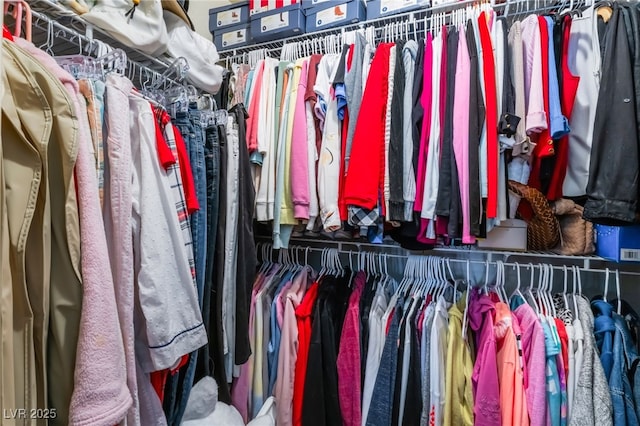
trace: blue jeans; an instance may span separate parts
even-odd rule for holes
[[[631,367],[635,365],[639,357],[632,337],[628,329],[627,324],[624,318],[616,313],[611,314],[616,328],[613,345],[613,366],[609,380],[610,392],[613,405],[613,418],[615,426],[638,426],[640,423],[637,410],[640,409],[638,405],[640,370],[635,368],[633,381],[636,389],[632,389],[631,381],[627,373]]]
[[[224,127],[212,126],[206,128],[205,135],[205,144],[204,148],[205,156],[207,196],[207,255],[206,262],[202,313],[209,340],[209,344],[200,349],[198,366],[196,374],[197,379],[207,376],[213,376],[212,359],[210,353],[210,346],[215,341],[210,324],[211,308],[215,263],[215,252],[214,248],[216,244],[219,208],[219,197],[220,175],[219,165],[220,161],[220,144],[219,131],[225,132]]]
[[[191,105],[188,113],[178,113],[174,125],[180,130],[187,148],[191,165],[196,193],[199,205],[199,210],[191,215],[191,227],[196,273],[196,281],[199,303],[202,311],[203,305],[207,244],[207,180],[205,162],[205,150],[204,131],[200,122],[200,114],[195,105]],[[198,361],[198,350],[190,353],[188,366],[169,378],[169,398],[165,405],[165,409],[169,425],[180,425],[194,380]]]

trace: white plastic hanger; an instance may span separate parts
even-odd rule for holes
[[[521,292],[521,274],[520,265],[517,261],[513,266],[513,267],[516,271],[517,278],[517,282],[515,290],[512,293],[509,299],[509,300],[515,296],[515,295],[520,296],[523,300],[524,301],[525,300],[524,296]]]
[[[617,311],[618,315],[622,315],[621,310],[621,302],[620,281],[620,276],[619,271],[617,268],[615,272],[616,278],[616,284],[617,304]]]
[[[470,268],[470,262],[467,258],[466,263],[466,277],[467,289],[465,297],[465,306],[463,316],[462,333],[463,339],[467,340],[468,315],[469,305],[469,300],[471,291]]]
[[[565,309],[569,309],[568,299],[567,295],[568,287],[568,269],[565,264],[564,266],[563,264],[563,272],[564,276],[563,285],[563,291],[562,293],[564,304]]]
[[[607,297],[609,285],[609,268],[606,268],[605,273],[606,273],[605,280],[605,284],[603,296],[603,299],[606,303],[607,301]]]

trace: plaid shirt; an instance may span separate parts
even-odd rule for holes
[[[174,134],[173,126],[168,115],[164,110],[160,112],[154,109],[155,116],[159,126],[161,127],[163,136],[175,159],[175,163],[167,168],[167,175],[169,176],[179,222],[183,236],[185,249],[187,256],[194,285],[196,285],[196,273],[191,230],[189,216],[187,210],[179,164],[178,155]]]

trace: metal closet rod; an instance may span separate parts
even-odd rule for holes
[[[62,38],[68,43],[77,46],[80,52],[85,45],[91,47],[102,44],[113,50],[116,50],[107,43],[89,38],[84,34],[71,27],[65,26],[56,20],[38,11],[32,10],[33,22],[33,26],[45,32],[50,31],[49,25],[53,33],[53,47],[58,43],[57,39]],[[149,76],[155,81],[162,81],[169,85],[180,85],[181,83],[145,65],[133,60],[127,57],[127,69],[124,75],[131,76],[135,74]],[[162,63],[167,70],[171,68],[173,64],[168,65],[158,61],[158,64]],[[46,23],[45,27],[40,26],[42,22]],[[93,49],[90,49],[90,53],[93,53]],[[133,82],[134,78],[130,78]]]
[[[364,254],[375,257],[379,257],[383,260],[389,258],[407,260],[411,257],[436,257],[448,259],[450,262],[464,265],[468,264],[473,265],[481,265],[486,267],[487,265],[496,266],[501,262],[505,267],[509,267],[515,269],[519,267],[526,270],[531,264],[535,267],[540,264],[551,266],[554,270],[564,272],[565,267],[556,265],[552,265],[544,262],[528,262],[524,263],[516,262],[504,262],[500,261],[460,259],[450,257],[437,254],[421,255],[408,254],[404,255],[400,254],[389,254],[377,252],[360,250],[355,251],[349,250],[340,250],[333,247],[319,248],[315,247],[291,245],[286,251],[295,252],[302,254],[308,253],[310,251],[324,253],[331,252],[341,254],[351,255],[349,256]],[[622,275],[635,276],[640,277],[640,272],[626,271],[613,268],[598,269],[581,267],[576,265],[580,272],[597,273],[618,273]],[[264,245],[269,249],[273,251],[273,246],[268,243],[259,243]],[[566,266],[567,270],[571,272],[571,266]],[[299,258],[299,254],[298,256],[293,258]]]

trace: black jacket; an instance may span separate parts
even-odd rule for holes
[[[624,17],[632,11],[614,3],[612,15],[607,25],[603,42],[602,72],[593,135],[589,180],[587,186],[587,200],[584,210],[583,218],[597,223],[618,225],[633,223],[637,220],[639,189],[639,132],[636,112],[636,95],[634,81],[634,66],[635,59],[630,47],[627,24]],[[633,7],[633,13],[637,13],[637,9]]]

